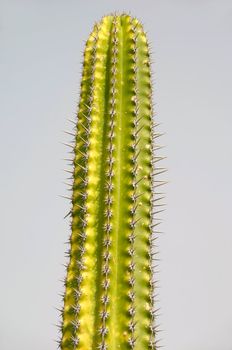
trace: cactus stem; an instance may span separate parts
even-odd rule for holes
[[[155,143],[163,134],[156,131],[158,124],[154,120],[151,83],[150,54],[145,32],[138,20],[125,14],[119,16],[115,13],[102,19],[100,23],[96,24],[86,44],[83,61],[83,68],[78,116],[77,121],[69,121],[75,126],[71,132],[65,131],[74,141],[65,144],[70,150],[70,156],[65,160],[70,163],[72,170],[64,169],[71,177],[72,184],[66,183],[73,196],[62,196],[72,201],[72,210],[66,215],[71,217],[70,224],[72,232],[69,240],[70,248],[66,253],[69,258],[65,282],[64,308],[60,311],[63,319],[61,328],[62,334],[59,344],[62,350],[118,350],[157,350],[156,334],[158,330],[154,320],[157,316],[156,293],[158,286],[154,275],[157,271],[158,252],[155,245],[160,231],[155,231],[162,221],[156,216],[164,210],[164,194],[156,189],[168,182],[159,180],[157,176],[163,174],[167,169],[156,165],[166,157],[156,155],[156,151],[164,147]]]

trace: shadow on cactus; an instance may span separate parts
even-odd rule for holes
[[[160,134],[154,131],[155,124],[153,119],[150,59],[147,39],[142,26],[138,20],[127,14],[106,16],[95,26],[86,44],[84,56],[80,98],[74,135],[75,143],[73,150],[73,182],[71,186],[72,196],[70,249],[65,283],[64,304],[62,311],[61,336],[59,343],[61,350],[99,350],[133,349],[138,350],[157,349],[154,294],[155,290],[154,269],[155,260],[153,242],[157,237],[155,229],[159,222],[155,217],[162,209],[162,194],[158,191],[163,182],[155,177],[166,170],[155,165],[163,158],[156,156],[156,152],[160,147],[155,143]]]

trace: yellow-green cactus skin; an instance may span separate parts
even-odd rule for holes
[[[154,143],[159,134],[154,132],[150,59],[147,38],[142,26],[138,20],[126,14],[118,15],[105,16],[94,28],[86,43],[83,66],[80,98],[74,135],[75,139],[73,164],[74,168],[73,172],[70,246],[62,314],[61,337],[59,344],[62,350],[140,350],[157,349],[155,315],[153,263],[154,259],[153,253],[154,228],[157,224],[154,220],[154,215],[161,211],[160,204],[161,195],[155,190],[163,183],[154,177],[163,171],[155,165],[162,158],[156,156],[156,150],[160,147]]]

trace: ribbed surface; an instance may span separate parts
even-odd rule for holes
[[[132,349],[139,350],[156,349],[155,339],[152,264],[152,211],[159,203],[151,189],[156,187],[153,177],[154,173],[153,164],[156,158],[152,137],[153,133],[150,66],[148,44],[142,27],[138,20],[127,15],[115,16],[106,16],[95,27],[86,44],[74,152],[74,162],[72,208],[72,232],[70,242],[70,258],[65,285],[64,306],[62,313],[62,337],[60,343],[61,349],[101,350]]]

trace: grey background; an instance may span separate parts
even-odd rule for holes
[[[168,169],[169,184],[165,187],[167,208],[163,218],[162,229],[165,233],[159,238],[160,262],[160,284],[159,295],[161,314],[158,321],[162,326],[161,343],[167,350],[232,350],[232,287],[231,268],[232,264],[231,205],[232,154],[231,85],[231,58],[232,0],[149,0],[100,1],[54,0],[0,0],[1,99],[0,114],[1,204],[0,237],[0,350],[27,350],[56,349],[58,313],[55,307],[59,307],[61,298],[58,294],[64,290],[60,281],[64,276],[64,244],[69,234],[69,222],[62,219],[69,209],[69,203],[58,196],[67,194],[64,183],[66,175],[62,170],[67,164],[61,159],[67,156],[67,149],[60,143],[68,139],[61,131],[70,128],[67,120],[75,115],[79,89],[83,45],[95,21],[112,11],[129,11],[143,21],[151,43],[154,62],[154,98],[157,120],[162,123],[161,130],[166,132],[161,142],[166,145],[165,154],[169,157],[164,162]]]

